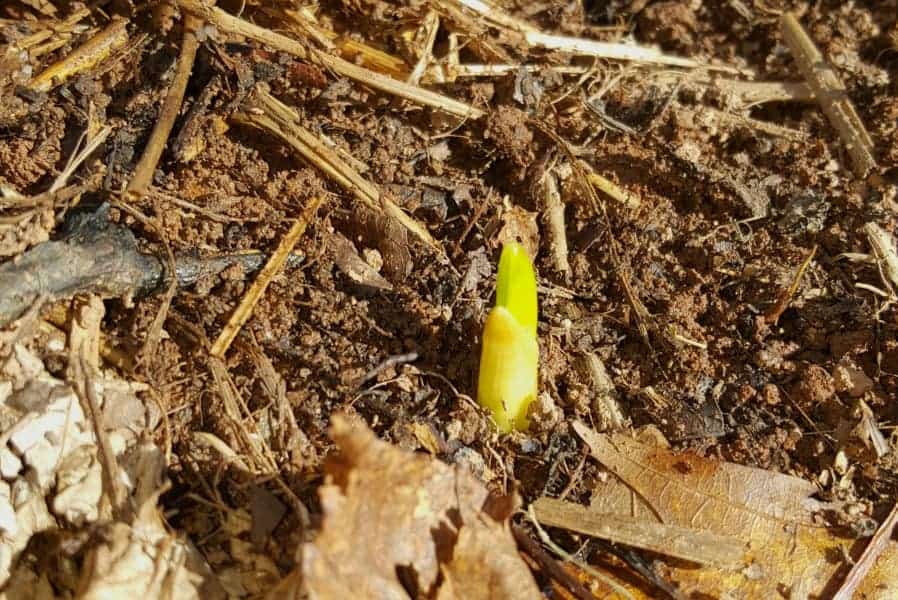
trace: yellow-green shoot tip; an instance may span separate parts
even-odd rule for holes
[[[528,427],[527,413],[530,405],[536,397],[538,380],[537,305],[536,279],[531,261],[523,247],[517,243],[505,245],[501,254],[497,280],[496,305],[485,322],[478,386],[478,402],[491,411],[500,431],[523,430]]]

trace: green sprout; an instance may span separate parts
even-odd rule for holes
[[[523,247],[515,242],[504,246],[500,259],[497,279],[496,304],[488,316],[484,328],[478,387],[478,402],[490,410],[500,431],[525,430],[529,427],[528,408],[537,395],[538,367],[539,354],[537,339],[537,300],[536,279],[531,261]]]

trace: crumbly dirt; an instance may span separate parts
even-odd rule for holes
[[[367,89],[293,57],[219,34],[202,43],[173,137],[177,136],[193,103],[211,85],[203,126],[196,127],[195,156],[165,152],[148,195],[130,204],[144,219],[114,208],[112,218],[133,228],[147,252],[209,256],[248,250],[272,251],[311,197],[326,201],[296,248],[306,259],[274,280],[227,355],[225,366],[286,482],[314,517],[307,532],[291,511],[261,548],[285,575],[294,565],[293,549],[314,531],[323,461],[332,448],[326,432],[332,414],[346,412],[365,420],[380,437],[406,448],[433,451],[446,462],[465,464],[496,491],[516,488],[526,501],[570,487],[573,497],[586,497],[596,466],[580,467],[582,448],[569,423],[577,418],[596,423],[594,381],[578,364],[588,352],[602,360],[629,426],[662,435],[673,447],[819,481],[822,497],[864,502],[870,516],[881,517],[898,495],[898,447],[879,459],[851,436],[863,400],[887,439],[898,422],[898,312],[895,302],[856,284],[888,290],[876,265],[852,257],[872,252],[862,227],[873,220],[898,237],[898,12],[895,2],[551,2],[528,8],[526,2],[503,3],[546,30],[610,40],[628,35],[672,53],[754,70],[757,80],[799,80],[800,76],[778,30],[778,11],[794,9],[821,50],[836,67],[872,138],[882,171],[866,182],[854,178],[846,151],[820,109],[809,103],[773,102],[738,111],[737,121],[713,117],[731,110],[727,94],[685,78],[678,88],[631,65],[598,63],[588,76],[520,72],[429,87],[487,110],[485,119],[466,123]],[[173,527],[186,533],[216,569],[232,560],[215,506],[248,507],[256,484],[281,494],[273,483],[257,481],[193,438],[197,431],[235,439],[207,353],[254,277],[234,268],[176,292],[155,355],[140,354],[163,299],[108,299],[104,332],[117,347],[140,360],[130,376],[150,383],[167,417],[163,437],[171,442],[171,490],[162,498]],[[33,99],[3,82],[2,95],[24,104],[24,117],[0,124],[0,184],[27,196],[43,193],[64,167],[87,123],[114,124],[116,132],[76,173],[79,182],[98,172],[102,186],[80,198],[82,208],[120,196],[141,154],[174,71],[182,21],[161,34],[145,11],[131,17],[149,39],[49,93]],[[541,389],[549,416],[531,433],[498,437],[474,402],[481,327],[492,300],[499,233],[512,206],[538,211],[541,174],[569,158],[537,123],[563,138],[580,160],[639,199],[635,209],[600,194],[607,217],[590,204],[572,173],[562,179],[572,279],[556,278],[544,230],[539,235]],[[446,252],[443,258],[411,234],[385,240],[392,229],[278,138],[228,119],[256,84],[298,111],[304,124],[427,228]],[[322,2],[327,25],[402,57],[398,32],[414,10],[377,1]],[[388,292],[356,281],[339,270],[330,241],[338,231],[394,288]],[[58,231],[68,207],[61,207],[35,233],[35,215],[15,233],[0,232],[0,256],[13,256]],[[11,22],[35,13],[26,3],[0,10],[0,41],[22,35]],[[521,62],[567,63],[564,58],[511,45],[500,51]],[[814,257],[776,323],[767,318],[815,247]],[[261,361],[272,365],[291,412],[281,413]],[[833,475],[835,455],[846,447],[854,470],[848,483]],[[873,384],[858,397],[840,366],[858,371]],[[792,130],[796,137],[760,132],[746,116]],[[490,49],[464,48],[463,62],[486,62]],[[39,59],[37,71],[70,50],[71,43]],[[607,85],[596,113],[583,100]],[[257,10],[258,24],[271,23],[272,15]],[[235,13],[240,2],[218,4]]]

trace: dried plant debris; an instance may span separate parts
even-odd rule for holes
[[[586,533],[636,547],[651,548],[658,553],[710,565],[696,569],[669,563],[661,571],[685,593],[715,596],[738,594],[747,597],[772,597],[784,590],[799,597],[822,596],[837,588],[845,574],[842,560],[833,560],[845,547],[852,556],[863,548],[827,523],[827,517],[845,508],[835,504],[827,505],[812,497],[817,491],[816,485],[794,477],[646,445],[623,435],[601,435],[579,422],[574,426],[595,459],[613,475],[600,480],[593,490],[590,508],[547,499],[536,502],[536,515],[547,524]],[[888,597],[898,591],[890,572],[898,562],[898,543],[891,541],[881,552],[875,566],[859,590],[870,597]],[[732,548],[728,564],[720,563],[725,548]],[[671,528],[686,528],[686,532],[670,533]],[[624,519],[618,527],[610,525]],[[673,535],[665,545],[664,538]]]
[[[0,420],[4,445],[0,452],[0,516],[0,585],[16,585],[27,576],[27,546],[35,536],[94,526],[104,529],[101,545],[71,551],[86,554],[82,597],[97,598],[148,593],[157,598],[176,591],[175,598],[199,598],[201,587],[212,593],[216,584],[204,561],[189,544],[166,531],[157,507],[166,460],[157,446],[141,440],[146,431],[155,427],[160,415],[154,405],[150,409],[137,397],[147,386],[102,373],[84,380],[83,371],[70,382],[53,376],[21,335],[35,315],[31,313],[0,335]],[[98,359],[97,325],[102,317],[102,305],[87,303],[73,322],[69,341],[71,360],[82,359],[79,369]],[[117,469],[113,476],[125,489],[124,521],[114,520],[107,473],[93,421],[99,417],[103,423],[102,436],[114,455]],[[90,413],[77,389],[80,384],[94,387],[87,394],[98,398],[100,415]]]
[[[318,538],[302,548],[302,566],[305,584],[312,598],[364,597],[369,598],[401,598],[428,596],[443,598],[540,598],[539,591],[524,562],[519,556],[507,522],[508,514],[494,516],[485,511],[489,493],[467,470],[451,467],[424,455],[411,455],[378,440],[366,427],[335,415],[330,432],[340,451],[327,466],[328,479],[319,491],[325,520]]]

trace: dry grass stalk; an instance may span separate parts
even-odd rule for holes
[[[873,142],[849,98],[845,86],[833,68],[825,61],[824,57],[793,14],[785,13],[780,21],[785,40],[791,51],[802,74],[812,90],[821,108],[845,145],[852,160],[855,174],[862,179],[878,167],[873,154]]]
[[[405,61],[400,58],[351,38],[338,41],[339,50],[342,54],[353,60],[357,58],[367,67],[388,75],[394,78],[403,80],[407,78],[409,73],[408,66]]]
[[[46,92],[75,75],[91,68],[109,56],[116,50],[124,46],[128,42],[127,20],[116,18],[106,27],[64,58],[50,66],[31,80],[28,87],[35,91]]]
[[[77,169],[106,139],[111,134],[112,130],[109,126],[104,126],[88,143],[69,160],[66,166],[54,181],[48,190],[51,194],[58,191],[65,186],[69,178]]]
[[[436,0],[439,5],[447,5],[456,4],[476,13],[496,27],[510,31],[522,36],[527,45],[552,50],[556,50],[573,54],[601,58],[658,64],[690,68],[702,67],[702,63],[686,58],[664,54],[653,48],[628,44],[603,42],[582,38],[548,34],[521,20],[517,19],[494,6],[481,0]]]
[[[102,300],[97,295],[91,295],[84,299],[76,301],[72,309],[72,317],[69,334],[69,369],[74,388],[84,408],[85,414],[90,415],[99,451],[99,459],[103,468],[103,487],[114,515],[119,516],[126,506],[127,491],[121,478],[117,460],[104,421],[104,416],[96,390],[96,377],[99,371],[100,326],[105,311]]]
[[[309,223],[313,219],[321,201],[320,196],[311,199],[300,217],[292,226],[253,283],[244,295],[240,303],[212,346],[210,354],[219,358],[223,357],[240,330],[250,317],[255,306],[264,293],[272,279],[279,273],[293,249]]]
[[[660,71],[651,75],[652,80],[660,84],[675,85],[681,82],[684,87],[700,87],[717,90],[729,99],[733,108],[742,109],[761,104],[772,102],[795,102],[806,103],[815,101],[814,92],[809,85],[803,82],[753,81],[744,81],[720,77],[708,76],[700,73],[695,75],[690,74],[684,80],[684,73],[675,71]]]
[[[738,99],[742,107],[747,107],[772,102],[798,102],[805,103],[814,101],[814,94],[812,89],[803,82],[747,81],[743,81],[728,79],[712,79],[709,83],[724,93]]]
[[[175,75],[169,88],[157,121],[128,187],[128,191],[137,195],[143,195],[150,184],[163,151],[182,105],[185,92],[193,67],[199,43],[195,33],[202,22],[195,17],[187,14],[184,21],[181,50],[176,67]]]
[[[621,204],[633,210],[638,209],[641,205],[641,201],[639,197],[625,190],[610,180],[594,172],[589,172],[587,178],[590,184]]]
[[[64,20],[14,42],[14,47],[20,50],[26,50],[44,42],[49,39],[55,34],[59,35],[66,39],[69,39],[69,33],[74,29],[78,22],[90,15],[90,10],[86,8],[81,8],[73,13]]]
[[[427,12],[416,37],[421,39],[420,47],[418,49],[419,58],[407,80],[410,85],[418,85],[428,65],[433,57],[432,53],[440,23],[439,15],[433,10]]]
[[[857,589],[874,566],[879,558],[889,545],[898,520],[898,504],[895,504],[887,517],[882,523],[868,544],[860,558],[855,563],[846,577],[837,593],[833,596],[833,600],[850,600],[855,597],[855,593]]]
[[[310,522],[307,508],[280,476],[277,462],[265,438],[258,430],[251,412],[241,396],[222,359],[209,355],[209,366],[224,407],[226,420],[234,440],[242,446],[243,454],[239,456],[233,449],[228,455],[240,459],[240,463],[251,473],[262,476],[271,476],[292,506],[303,528],[308,527]],[[249,422],[255,431],[251,431],[245,422]],[[210,437],[205,441],[211,441]]]
[[[540,182],[540,192],[543,216],[546,226],[546,233],[550,249],[550,256],[554,269],[563,277],[565,281],[569,281],[571,276],[571,269],[568,259],[568,243],[566,234],[565,209],[559,190],[557,179],[550,169],[545,174]]]
[[[206,19],[221,31],[250,38],[276,49],[310,61],[341,75],[383,92],[397,96],[419,105],[429,106],[463,118],[477,119],[484,116],[484,112],[470,105],[404,82],[399,81],[307,46],[300,42],[234,16],[216,7],[207,7],[197,0],[178,0],[178,4],[185,10]]]
[[[296,150],[307,160],[323,171],[338,184],[351,193],[361,202],[376,212],[388,215],[396,220],[419,238],[437,251],[441,252],[441,246],[430,234],[424,226],[408,215],[390,200],[382,196],[378,188],[362,176],[323,142],[301,125],[301,119],[297,113],[264,90],[256,90],[249,102],[249,107],[246,111],[237,113],[232,117],[237,121],[255,126],[267,131],[282,139]]]
[[[59,37],[43,44],[33,47],[29,52],[30,57],[33,59],[44,55],[54,51],[69,43],[72,34],[64,33],[59,35]]]
[[[886,283],[891,286],[891,290],[893,297],[898,291],[898,253],[896,253],[896,247],[895,240],[892,235],[883,229],[877,223],[871,222],[864,225],[864,230],[875,255],[881,266],[883,277]]]
[[[712,119],[717,121],[722,125],[730,127],[744,127],[753,131],[797,142],[807,141],[808,135],[803,131],[792,129],[761,120],[708,107],[703,105],[700,109],[696,110],[683,107],[678,107],[678,115],[689,116],[696,122],[706,119]]]
[[[590,67],[574,65],[562,66],[505,63],[501,64],[487,64],[467,63],[431,65],[424,77],[424,81],[437,83],[454,82],[460,78],[498,77],[522,70],[533,73],[555,73],[561,75],[582,75],[590,71]]]
[[[297,10],[285,9],[283,12],[297,27],[302,34],[313,40],[327,50],[332,50],[335,46],[333,40],[334,34],[331,32],[321,27],[310,13],[308,6],[301,6]]]
[[[609,235],[609,254],[628,302],[632,309],[640,335],[647,348],[652,349],[651,340],[649,336],[649,326],[654,326],[653,317],[632,287],[629,270],[622,262],[617,239],[613,236],[611,224],[605,204],[601,201],[590,179],[591,169],[575,155],[569,144],[550,127],[541,121],[537,120],[530,120],[541,132],[555,142],[567,158],[572,168],[576,182],[588,200],[592,209],[603,218]]]
[[[765,315],[766,322],[773,325],[777,323],[780,316],[786,309],[797,292],[804,274],[809,266],[817,251],[817,245],[814,245],[796,272],[788,289],[783,293],[781,293],[776,303],[769,309]]]

